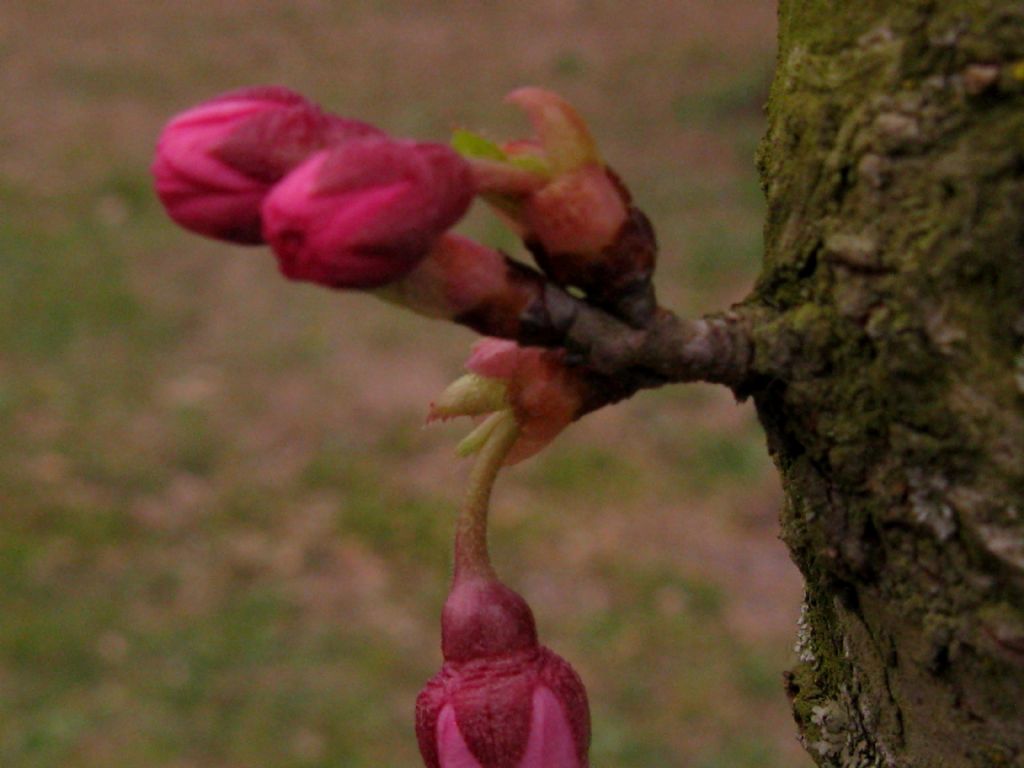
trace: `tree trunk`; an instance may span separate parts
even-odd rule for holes
[[[747,308],[765,313],[754,332],[754,368],[762,380],[752,390],[786,489],[782,534],[806,580],[807,594],[797,645],[800,663],[786,676],[795,717],[808,750],[821,766],[1024,767],[1024,4],[1019,0],[780,0],[779,58],[759,162],[768,202],[765,268]]]

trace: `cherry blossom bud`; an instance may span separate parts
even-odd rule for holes
[[[314,152],[328,146],[361,137],[384,135],[375,126],[327,114],[297,93],[281,87],[256,87],[233,91],[214,98],[174,117],[160,135],[152,168],[158,195],[171,218],[183,227],[204,235],[243,244],[262,243],[260,205],[273,184]]]
[[[538,642],[533,614],[524,599],[488,573],[468,569],[457,573],[442,615],[442,648],[445,664],[419,695],[416,710],[416,730],[421,753],[427,768],[587,768],[590,734],[589,709],[585,690],[579,676],[566,661]]]
[[[513,142],[509,148],[517,147],[522,152],[530,152],[532,147],[540,147],[552,177],[556,177],[589,166],[599,166],[601,162],[596,143],[585,122],[579,114],[569,103],[553,92],[535,87],[521,87],[507,94],[506,101],[523,109],[530,121],[535,134],[532,140]]]
[[[557,94],[531,86],[513,91],[506,99],[524,110],[530,119],[551,175],[549,183],[524,197],[519,215],[528,245],[542,270],[559,284],[578,287],[587,294],[588,299],[641,326],[651,319],[657,306],[650,285],[655,262],[656,244],[653,230],[643,213],[631,206],[630,195],[616,175],[602,163],[593,138],[579,114]]]
[[[353,141],[314,154],[276,185],[263,203],[264,235],[275,251],[282,272],[289,278],[315,282],[337,288],[371,288],[387,284],[409,273],[428,253],[441,235],[464,215],[476,191],[468,166],[462,158],[444,145],[372,138]]]
[[[526,459],[541,450],[572,422],[581,416],[587,406],[590,382],[584,369],[565,366],[563,350],[518,346],[515,342],[503,339],[485,338],[476,343],[466,365],[470,373],[453,383],[431,404],[430,421],[464,415],[477,417],[511,411],[519,427],[519,436],[504,462],[510,465]],[[486,440],[494,417],[483,423],[462,442],[460,453],[472,453]]]
[[[627,218],[626,206],[619,191],[603,168],[595,165],[588,165],[559,176],[525,199],[522,214],[523,222],[531,238],[535,239],[548,254],[560,254],[563,261],[572,255],[574,270],[583,269],[587,260],[592,260],[615,241]],[[568,266],[558,265],[565,272]]]
[[[507,101],[523,109],[530,119],[535,135],[532,139],[509,142],[500,148],[505,164],[518,173],[506,170],[505,179],[493,169],[495,159],[478,163],[483,181],[494,191],[519,201],[518,222],[528,238],[535,240],[548,253],[595,256],[612,243],[627,219],[628,197],[622,187],[607,171],[598,153],[596,144],[585,123],[573,107],[556,94],[539,88],[519,88],[508,95]],[[536,185],[532,189],[526,184],[532,173]]]
[[[557,284],[577,288],[585,292],[587,300],[641,327],[652,318],[656,305],[650,282],[657,250],[653,232],[644,214],[632,206],[628,191],[601,159],[592,135],[577,111],[557,94],[530,86],[513,91],[506,99],[525,111],[533,127],[534,137],[498,145],[464,131],[456,135],[455,143],[470,159],[484,198],[521,234],[541,269]]]

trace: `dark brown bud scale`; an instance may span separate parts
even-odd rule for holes
[[[599,255],[564,253],[549,253],[537,239],[529,239],[526,244],[541,270],[559,285],[578,288],[586,294],[587,301],[620,317],[635,327],[646,327],[657,308],[651,282],[656,263],[657,245],[655,233],[649,219],[640,209],[630,206],[626,219],[612,243],[604,248]]]

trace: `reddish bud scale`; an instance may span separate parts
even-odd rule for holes
[[[545,281],[539,274],[508,259],[502,253],[460,236],[447,233],[437,241],[427,256],[405,277],[388,288],[388,297],[408,308],[427,316],[453,320],[485,335],[515,338],[520,334],[520,325],[526,309],[543,299]]]
[[[598,165],[589,165],[556,178],[539,190],[528,195],[524,203],[522,216],[527,231],[551,252],[597,255],[614,240],[626,217],[626,205],[616,185],[611,182],[603,167]]]
[[[541,269],[557,284],[577,286],[586,293],[588,302],[605,309],[639,327],[643,327],[652,319],[657,307],[651,282],[656,263],[657,243],[653,228],[643,211],[631,206],[628,210],[628,216],[609,243],[596,254],[577,251],[551,252],[546,243],[532,235],[525,243]]]
[[[535,131],[532,139],[507,143],[500,148],[509,167],[519,168],[525,160],[535,160],[539,169],[534,175],[535,186],[524,185],[521,173],[499,173],[488,164],[480,164],[486,200],[511,222],[515,230],[522,235],[542,271],[560,286],[582,289],[588,301],[640,328],[652,320],[657,305],[651,283],[656,245],[652,228],[642,213],[631,206],[630,194],[617,175],[602,162],[593,138],[579,113],[559,95],[539,88],[530,87],[514,90],[506,99],[525,110]]]

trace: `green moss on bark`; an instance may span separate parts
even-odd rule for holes
[[[973,766],[1024,765],[1024,458],[1024,396],[1017,374],[1024,344],[1024,86],[1024,7],[1015,1],[869,2],[862,0],[784,0],[780,7],[780,53],[759,164],[768,203],[765,267],[751,302],[773,310],[775,318],[755,331],[755,366],[766,384],[755,397],[788,492],[782,534],[808,581],[806,658],[792,675],[793,708],[810,751],[821,765]]]

